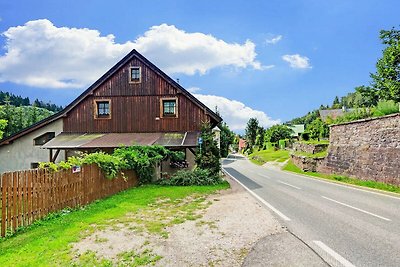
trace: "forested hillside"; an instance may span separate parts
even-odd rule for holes
[[[28,97],[24,98],[11,94],[7,92],[0,91],[0,139],[7,137],[59,111],[63,108],[54,104],[48,103],[35,99],[32,103]]]

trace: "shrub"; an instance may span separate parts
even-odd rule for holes
[[[282,139],[278,141],[279,147],[281,149],[285,149],[286,145],[286,140]]]
[[[203,141],[200,147],[197,151],[195,161],[197,165],[200,169],[208,169],[211,175],[218,176],[221,169],[220,156],[219,149],[215,140],[214,139],[214,135],[212,132],[210,123],[204,123],[202,126],[201,136]]]
[[[391,114],[399,112],[399,104],[397,104],[392,100],[388,100],[390,101],[379,101],[373,113],[373,115],[377,117]]]
[[[162,180],[160,183],[164,185],[181,186],[204,185],[214,185],[222,183],[224,181],[217,175],[211,175],[209,170],[196,168],[192,171],[185,170],[181,170],[177,172],[169,179]]]

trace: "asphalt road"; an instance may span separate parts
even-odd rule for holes
[[[223,167],[226,172],[244,186],[269,209],[273,211],[277,218],[294,234],[309,246],[332,266],[400,266],[400,198],[375,192],[306,177],[277,170],[268,169],[254,164],[240,156],[230,155],[223,163]]]

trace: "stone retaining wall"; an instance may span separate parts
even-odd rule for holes
[[[373,180],[392,184],[400,186],[400,113],[379,118],[362,120],[331,126],[330,133],[330,144],[327,157],[323,164],[317,168],[319,172],[332,173],[354,177],[365,180]]]
[[[304,171],[309,172],[313,172],[320,171],[320,167],[323,163],[325,159],[326,158],[322,157],[313,158],[291,154],[290,156],[293,163],[298,167]]]

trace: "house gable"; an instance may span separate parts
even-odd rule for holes
[[[146,119],[141,117],[141,121],[135,121],[138,129],[141,125],[141,131],[178,131],[183,128],[185,131],[198,130],[198,125],[205,120],[209,121],[214,125],[223,120],[222,119],[182,87],[135,50],[133,50],[116,64],[78,97],[61,111],[0,141],[0,146],[7,144],[60,118],[64,118],[64,131],[71,132],[75,131],[80,132],[100,132],[109,131],[111,126],[109,121],[95,122],[88,117],[85,119],[80,116],[90,116],[85,114],[89,114],[93,115],[93,102],[87,103],[96,99],[109,96],[119,96],[121,101],[127,103],[129,98],[137,96],[136,101],[137,105],[129,112],[139,114],[141,109],[146,110],[150,105],[148,97],[152,95],[160,98],[171,94],[179,97],[178,103],[180,111],[180,120],[171,121],[157,124],[154,123],[157,117],[153,117],[154,113],[148,114]],[[127,66],[132,66],[135,65],[143,66],[141,83],[131,83],[137,90],[127,90],[129,82],[126,84],[128,80]],[[119,132],[137,129],[134,127],[123,127],[119,125],[116,119],[112,121],[114,132]],[[115,106],[122,115],[129,106],[125,104]],[[76,125],[86,123],[86,129]],[[82,112],[82,109],[89,109],[89,113]],[[154,124],[150,127],[146,127],[146,124]],[[120,120],[126,120],[126,117],[121,117]],[[115,80],[122,84],[114,84]],[[129,117],[133,120],[139,117]],[[117,86],[120,90],[114,90]],[[148,118],[153,119],[154,121],[148,120]],[[79,113],[75,111],[81,109]]]
[[[64,119],[64,132],[86,133],[137,132],[163,132],[196,131],[200,130],[201,123],[206,121],[219,122],[211,114],[207,108],[203,107],[194,101],[190,94],[179,88],[175,82],[171,82],[170,78],[166,79],[166,75],[146,62],[135,54],[121,66],[109,77],[100,84],[77,105],[70,111]],[[99,119],[95,117],[96,109],[95,102],[104,100],[110,101],[110,107],[111,115],[109,119]],[[163,111],[162,102],[163,99],[176,99],[177,113],[175,117],[166,117],[162,115]],[[141,73],[141,77],[140,82],[133,83],[129,81],[131,67],[140,67]]]

